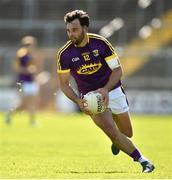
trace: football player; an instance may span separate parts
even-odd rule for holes
[[[37,99],[39,92],[39,86],[37,82],[35,81],[35,77],[37,70],[37,69],[34,62],[35,61],[34,56],[36,48],[37,41],[35,40],[37,39],[32,36],[26,36],[22,38],[21,43],[21,48],[17,51],[16,56],[15,65],[15,69],[17,76],[17,81],[18,91],[21,98],[21,103],[20,107],[16,108],[14,106],[14,109],[9,111],[7,114],[6,119],[6,123],[10,124],[11,122],[11,118],[12,112],[16,111],[15,110],[23,108],[25,110],[29,113],[29,119],[31,124],[35,126],[35,111],[37,107],[37,103],[38,103]]]
[[[127,154],[135,161],[139,162],[142,166],[142,172],[147,173],[154,171],[154,165],[146,158],[142,154],[129,138],[133,135],[129,112],[129,106],[121,83],[122,71],[121,65],[118,57],[113,47],[109,41],[103,37],[97,34],[88,33],[89,21],[89,17],[87,13],[81,10],[74,10],[74,11],[67,13],[64,17],[67,33],[69,40],[58,52],[57,57],[58,74],[62,91],[74,102],[78,105],[83,112],[89,115],[98,127],[102,129],[105,134],[109,137],[112,142],[112,147],[111,147],[113,154],[118,154],[120,149]],[[104,112],[97,114],[91,114],[84,105],[85,101],[82,97],[90,91],[97,91],[102,94],[104,103],[108,108]],[[70,77],[71,75],[75,79],[80,95],[79,97],[69,84]]]

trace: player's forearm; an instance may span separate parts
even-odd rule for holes
[[[74,102],[77,103],[77,101],[79,98],[75,93],[72,88],[68,85],[64,84],[62,85],[61,83],[61,89],[66,96]]]
[[[109,80],[105,86],[103,87],[109,91],[113,89],[113,88],[118,82],[120,80],[122,76],[122,71],[121,67],[117,67],[119,68],[114,69],[111,74]]]

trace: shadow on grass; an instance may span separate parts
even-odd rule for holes
[[[124,173],[129,173],[125,171],[67,171],[61,172],[63,171],[58,171],[55,173],[57,173],[61,174],[59,173],[64,174],[68,173],[75,174],[101,174],[99,173],[109,174]]]

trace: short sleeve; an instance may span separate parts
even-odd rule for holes
[[[102,47],[103,51],[102,52],[102,56],[105,60],[110,68],[112,69],[116,68],[120,66],[119,58],[114,49],[114,48],[109,41],[104,38],[103,37],[102,45],[103,43]]]
[[[58,52],[57,55],[56,59],[57,57],[57,72],[59,73],[63,73],[70,72],[70,64],[68,58],[68,56],[63,52],[64,53]]]
[[[118,57],[116,53],[115,52],[114,48],[111,44],[107,39],[103,38],[102,41],[102,56],[105,60],[110,58],[111,57],[116,57],[114,58]]]
[[[33,62],[32,63],[33,59],[32,56],[31,56],[26,48],[21,48],[17,51],[16,56],[16,64],[20,65],[21,66],[27,66],[32,64]]]

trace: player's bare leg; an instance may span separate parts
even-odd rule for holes
[[[29,121],[31,125],[36,125],[35,113],[37,106],[37,100],[35,96],[27,96],[25,99],[26,105],[26,109],[29,115]]]
[[[127,113],[129,112],[124,112],[126,113],[116,114],[118,115],[112,114],[113,118],[113,119],[115,122],[115,123],[120,131],[121,132],[127,136],[127,137],[131,138],[133,136],[133,132],[131,123],[129,114]],[[111,146],[112,153],[115,155],[117,155],[118,154],[120,150],[113,144]]]
[[[93,121],[95,122],[97,126],[101,128],[105,133],[117,147],[126,153],[130,155],[133,151],[134,151],[135,147],[129,139],[122,133],[121,133],[115,125],[110,111],[108,108],[104,113],[99,114],[95,115],[92,116]]]
[[[131,157],[132,157],[134,161],[139,161],[143,168],[143,172],[152,172],[154,168],[154,166],[143,156],[141,154],[132,142],[122,133],[121,133],[115,125],[113,119],[113,118],[109,109],[107,109],[104,113],[93,115],[92,118],[96,125],[102,129],[105,133],[111,140],[114,145],[121,150],[127,154]]]
[[[11,117],[13,112],[13,110],[11,109],[7,111],[5,115],[5,123],[8,125],[10,125],[12,121]]]
[[[12,123],[12,116],[18,111],[24,110],[23,109],[24,105],[25,107],[25,103],[23,100],[21,101],[19,106],[15,106],[11,108],[8,110],[7,111],[5,115],[5,122],[8,126],[9,125]]]
[[[120,131],[121,132],[127,136],[127,137],[131,138],[133,135],[133,131],[130,119],[129,113],[127,112],[119,114],[116,114],[118,115],[113,114],[113,118],[117,126]]]

